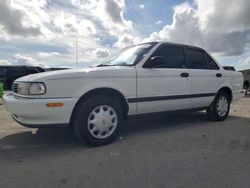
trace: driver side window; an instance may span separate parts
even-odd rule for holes
[[[184,57],[184,50],[182,47],[174,46],[162,46],[158,48],[154,54],[153,57],[156,57],[157,59],[151,67],[152,68],[182,68],[186,67],[184,65],[185,60]]]

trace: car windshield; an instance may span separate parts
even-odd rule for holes
[[[156,43],[144,43],[146,44],[142,44],[134,46],[129,47],[122,50],[117,54],[106,61],[105,62],[98,65],[99,67],[104,66],[131,66],[137,64],[149,51]]]

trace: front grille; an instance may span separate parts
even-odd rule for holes
[[[12,90],[14,93],[18,93],[18,83],[13,83],[12,86]]]

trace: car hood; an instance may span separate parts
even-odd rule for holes
[[[43,82],[47,80],[65,79],[80,78],[89,78],[116,77],[129,77],[134,75],[134,71],[135,67],[121,66],[112,66],[108,67],[94,67],[78,69],[61,70],[57,71],[53,71],[41,73],[33,74],[19,78],[15,81],[26,82]]]

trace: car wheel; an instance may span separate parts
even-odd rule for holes
[[[73,127],[74,131],[80,140],[83,141],[92,146],[99,146],[107,144],[112,142],[117,137],[123,117],[123,114],[121,106],[118,100],[115,99],[108,96],[101,95],[97,95],[89,98],[83,101],[78,107],[75,113],[76,113],[73,120]]]
[[[245,96],[247,94],[249,87],[247,83],[245,83],[243,87],[244,90],[245,88]]]
[[[207,116],[208,114],[209,119],[216,121],[221,121],[225,120],[228,116],[230,109],[230,100],[228,94],[222,91],[219,91],[211,105],[210,105],[206,111],[207,111]]]

